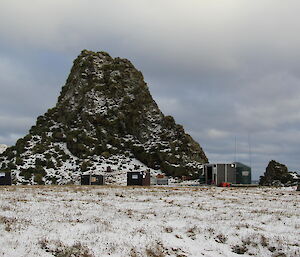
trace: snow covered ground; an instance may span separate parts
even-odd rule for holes
[[[0,187],[0,256],[18,257],[23,256],[87,256],[178,256],[205,256],[209,257],[226,256],[277,256],[300,256],[300,194],[292,189],[276,188],[227,188],[181,187],[151,187],[93,186],[13,186],[11,187]]]

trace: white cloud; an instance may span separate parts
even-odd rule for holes
[[[208,137],[212,139],[218,140],[216,139],[226,138],[229,134],[229,132],[216,129],[212,129],[214,128],[210,129],[206,132]]]

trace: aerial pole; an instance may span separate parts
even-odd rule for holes
[[[252,158],[251,154],[252,156],[251,148],[250,133],[249,131],[248,134],[248,139],[249,153],[249,164],[251,169],[252,163]]]
[[[235,135],[235,151],[234,162],[238,161],[237,160],[237,139]]]

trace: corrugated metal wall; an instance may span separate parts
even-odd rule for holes
[[[236,169],[235,165],[231,164],[226,164],[227,166],[227,182],[232,183],[236,183]]]
[[[217,164],[217,171],[216,169],[217,175],[217,181],[214,181],[218,184],[217,185],[221,183],[221,182],[225,182],[225,164]]]

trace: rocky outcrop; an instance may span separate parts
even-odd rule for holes
[[[265,185],[269,186],[274,185],[282,185],[293,182],[293,176],[289,173],[287,168],[285,165],[275,161],[276,160],[271,160],[269,163],[263,176],[260,177],[259,185]]]
[[[14,170],[16,182],[27,183],[72,183],[82,172],[105,172],[108,168],[115,172],[123,173],[133,169],[143,169],[160,170],[168,175],[176,176],[197,174],[200,164],[208,161],[204,152],[198,143],[193,140],[184,130],[182,126],[175,123],[174,118],[170,116],[164,116],[153,99],[141,73],[127,59],[113,58],[104,52],[93,52],[84,50],[75,61],[65,85],[63,87],[56,106],[43,115],[37,118],[36,125],[30,129],[30,133],[23,138],[18,140],[15,146],[8,149],[2,156],[2,169]],[[116,178],[112,178],[112,182],[116,182]]]

